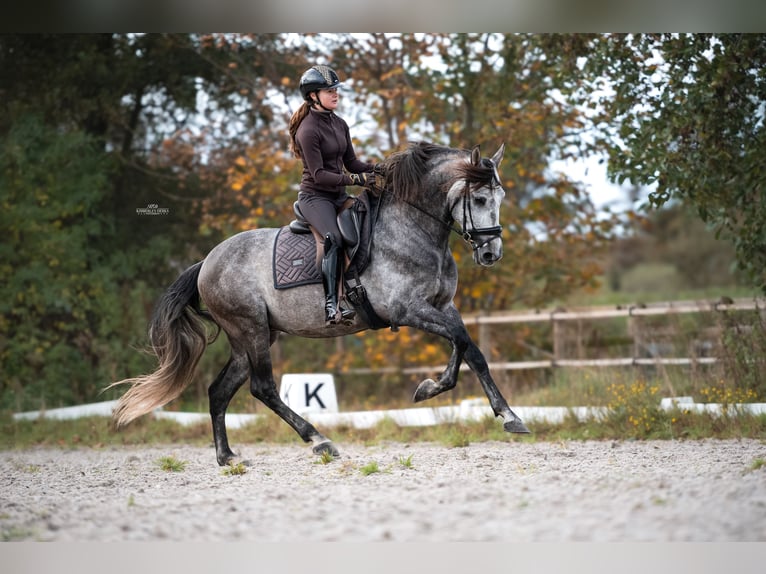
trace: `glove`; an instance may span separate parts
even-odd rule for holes
[[[350,174],[352,185],[366,187],[374,183],[375,179],[374,173],[368,172],[365,172],[357,174],[354,173]]]
[[[374,174],[384,176],[386,172],[385,168],[379,163],[375,163],[372,170]]]

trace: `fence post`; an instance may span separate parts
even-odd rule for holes
[[[551,312],[550,317],[552,323],[553,345],[553,353],[554,363],[564,358],[564,353],[566,336],[563,321],[554,319],[556,312],[560,311],[562,310],[558,308]]]

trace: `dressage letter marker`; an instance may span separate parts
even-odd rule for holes
[[[322,412],[338,413],[338,407],[333,375],[325,373],[321,374],[284,374],[281,379],[280,396],[287,405],[297,413]]]

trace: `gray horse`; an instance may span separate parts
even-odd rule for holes
[[[453,350],[445,370],[437,380],[426,379],[415,389],[414,402],[424,401],[456,386],[460,364],[465,361],[480,381],[495,415],[502,418],[506,432],[526,433],[530,432],[504,399],[491,376],[485,358],[470,337],[453,300],[457,285],[457,268],[449,247],[450,232],[456,231],[472,246],[475,263],[490,267],[502,257],[499,217],[503,191],[497,172],[504,150],[503,144],[491,158],[481,158],[478,146],[469,151],[420,142],[381,161],[384,182],[369,263],[360,277],[374,313],[394,330],[403,325],[441,336],[449,341]],[[273,248],[279,229],[265,228],[242,232],[218,244],[205,259],[184,271],[158,302],[148,333],[159,364],[154,373],[113,383],[132,385],[120,399],[113,415],[117,428],[177,398],[190,382],[198,362],[208,343],[204,319],[212,321],[227,334],[232,349],[229,361],[208,389],[217,462],[224,466],[236,458],[226,438],[225,413],[232,396],[249,379],[251,393],[291,426],[318,453],[339,454],[332,442],[282,401],[273,377],[270,348],[280,333],[316,338],[338,337],[370,328],[358,314],[351,324],[325,325],[322,286],[313,284],[287,289],[276,289],[273,280]]]

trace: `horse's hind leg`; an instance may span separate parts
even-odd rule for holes
[[[224,466],[230,463],[236,456],[229,445],[225,423],[225,416],[226,410],[233,396],[248,378],[249,366],[246,354],[232,351],[232,355],[228,362],[208,389],[209,403],[217,461],[219,465]]]
[[[313,453],[320,454],[326,452],[334,456],[340,456],[332,441],[317,431],[317,429],[287,406],[280,397],[273,376],[272,365],[269,350],[269,345],[254,346],[249,353],[251,366],[251,394],[261,401],[296,431],[301,438],[307,443],[313,443]],[[257,341],[257,337],[251,340]]]

